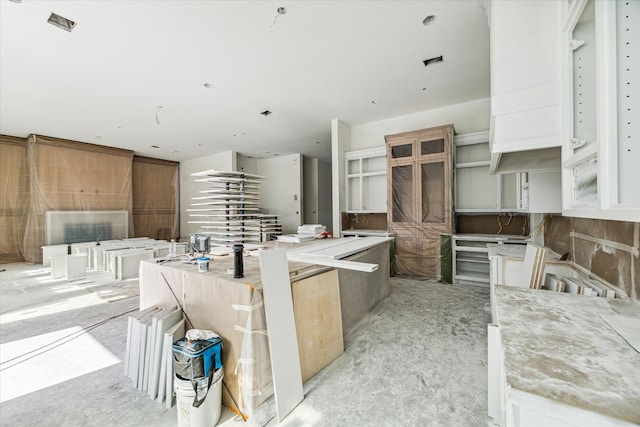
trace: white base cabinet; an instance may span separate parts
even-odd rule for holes
[[[487,244],[491,243],[504,244],[514,244],[525,245],[530,240],[525,236],[503,235],[475,234],[454,234],[452,237],[452,276],[454,284],[489,286],[490,280],[490,261],[488,255],[488,251]]]

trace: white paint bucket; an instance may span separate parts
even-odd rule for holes
[[[213,427],[218,423],[221,413],[222,380],[223,376],[223,369],[221,368],[214,373],[211,386],[208,391],[205,401],[197,408],[193,406],[195,392],[191,381],[182,380],[175,376],[174,387],[175,393],[179,427]],[[198,398],[202,399],[207,389],[208,378],[203,378],[198,381]]]
[[[209,270],[209,263],[211,259],[208,257],[201,257],[197,259],[198,271],[199,272],[205,272]]]

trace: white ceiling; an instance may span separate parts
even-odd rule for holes
[[[489,35],[482,0],[408,1],[227,1],[115,0],[73,1],[0,0],[0,133],[24,138],[31,133],[134,150],[139,155],[179,161],[228,150],[260,158],[295,153],[330,159],[330,120],[336,118],[355,125],[481,98],[489,97]],[[51,11],[77,22],[71,34],[46,23]],[[424,67],[422,60],[442,55],[445,61]],[[428,15],[436,15],[435,21],[426,27],[422,21]],[[277,7],[286,7],[286,14],[277,16]],[[259,114],[266,109],[274,113],[266,117]]]

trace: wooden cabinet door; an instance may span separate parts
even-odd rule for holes
[[[453,126],[446,126],[386,136],[388,169],[388,226],[396,234],[397,246],[397,269],[400,274],[437,278],[439,274],[439,247],[440,233],[452,233],[452,161],[451,150]]]

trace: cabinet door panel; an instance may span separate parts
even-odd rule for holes
[[[391,158],[395,159],[398,158],[408,158],[413,157],[413,143],[406,143],[404,144],[395,145],[391,147]]]
[[[420,155],[422,156],[427,155],[445,153],[445,143],[444,139],[438,139],[434,140],[422,141],[420,143]]]
[[[445,166],[444,162],[434,162],[432,163],[425,163],[421,165],[421,185],[422,189],[421,194],[421,222],[426,223],[444,223],[446,220],[446,207],[447,201],[445,195]]]
[[[391,168],[391,221],[395,223],[404,223],[413,221],[414,217],[414,196],[413,173],[413,165],[403,165],[401,166],[395,166]]]

